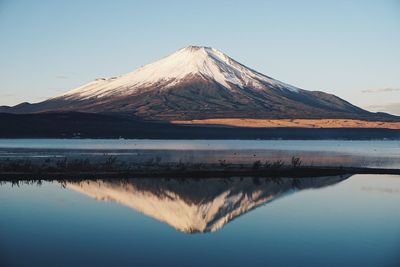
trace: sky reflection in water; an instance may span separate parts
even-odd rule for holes
[[[243,266],[247,265],[294,266],[398,266],[400,259],[400,176],[355,175],[351,177],[342,177],[291,179],[235,179],[189,180],[184,181],[139,179],[127,181],[84,181],[80,183],[66,183],[64,189],[60,183],[43,182],[42,186],[30,185],[13,186],[9,183],[0,185],[0,242],[2,266],[126,266],[130,265],[175,266],[179,265],[204,266]]]

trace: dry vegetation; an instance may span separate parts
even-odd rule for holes
[[[285,127],[315,128],[377,128],[400,129],[400,122],[391,122],[369,121],[346,119],[252,119],[230,118],[224,119],[214,119],[192,120],[176,120],[171,122],[175,124],[209,125],[235,126],[244,127],[262,128]]]

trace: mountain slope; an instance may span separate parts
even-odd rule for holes
[[[49,111],[74,111],[98,113],[103,112],[112,112],[132,114],[146,119],[165,120],[181,120],[219,118],[251,118],[278,119],[307,118],[311,119],[328,118],[343,118],[377,120],[388,120],[397,118],[380,113],[371,113],[355,106],[333,95],[321,92],[304,90],[276,80],[251,69],[241,64],[219,51],[210,47],[188,46],[160,60],[142,67],[132,72],[118,77],[107,78],[101,78],[54,98],[35,104],[24,103],[11,108],[3,108],[0,112],[25,113]]]

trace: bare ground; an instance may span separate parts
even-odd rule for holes
[[[400,129],[400,122],[369,121],[348,119],[253,119],[231,118],[227,118],[225,119],[214,119],[192,120],[175,120],[170,122],[177,124],[204,125],[211,125],[232,126],[241,127],[264,128],[287,127],[312,128],[375,128],[396,129]]]

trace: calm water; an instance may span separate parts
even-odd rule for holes
[[[188,162],[217,163],[224,160],[228,163],[251,163],[257,160],[266,161],[282,160],[287,162],[293,156],[301,157],[303,165],[315,165],[373,167],[400,168],[400,141],[356,141],[312,140],[308,141],[272,140],[117,140],[83,139],[76,140],[66,139],[0,139],[0,160],[10,158],[27,158],[37,160],[49,158],[58,158],[63,157],[96,160],[103,160],[103,155],[112,155],[117,156],[119,160],[131,162],[146,162],[153,159],[160,159],[161,163],[176,162]]]
[[[400,176],[355,175],[311,178],[252,179],[248,178],[181,180],[148,179],[106,180],[71,182],[44,182],[40,185],[1,183],[0,191],[0,266],[353,266],[400,266]]]
[[[244,150],[252,149],[257,150],[269,149],[274,150],[318,151],[343,152],[360,153],[358,154],[370,153],[390,155],[398,155],[400,150],[400,140],[394,140],[358,141],[334,140],[162,140],[110,139],[0,139],[0,148],[37,148],[60,149],[94,149],[117,150],[130,150],[135,149],[158,150],[162,149],[169,150]]]

